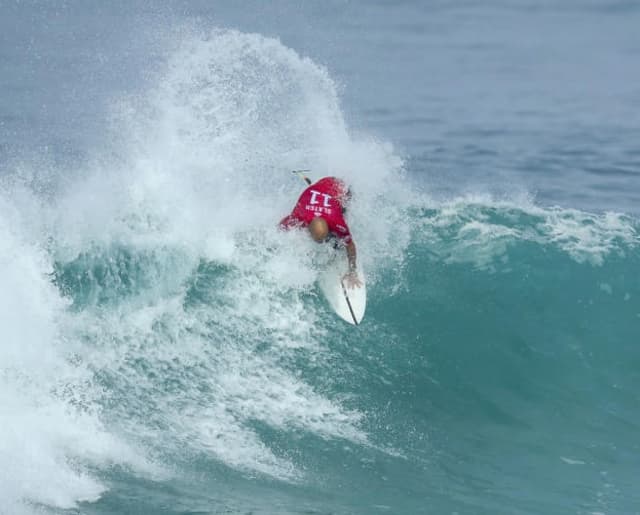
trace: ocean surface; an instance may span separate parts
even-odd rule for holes
[[[354,1],[0,1],[0,515],[355,514],[640,514],[640,3],[621,0]],[[290,211],[304,184],[289,171],[304,167],[312,178],[338,174],[351,183],[355,196],[347,216],[368,281],[368,309],[361,327],[350,326],[333,315],[315,282],[331,251],[310,241],[302,232],[278,232],[276,222]]]

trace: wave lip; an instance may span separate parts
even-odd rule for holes
[[[423,209],[413,237],[418,241],[428,243],[436,239],[442,242],[434,248],[436,252],[441,251],[443,259],[453,262],[472,261],[478,266],[489,265],[511,245],[526,242],[553,247],[565,253],[578,263],[587,263],[598,266],[604,264],[609,255],[623,255],[625,251],[635,249],[640,243],[637,220],[626,214],[611,212],[596,214],[569,208],[537,206],[527,199],[516,201],[499,201],[483,196],[470,196],[436,204],[431,208]]]

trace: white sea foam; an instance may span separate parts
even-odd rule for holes
[[[421,225],[422,231],[417,237],[430,243],[430,248],[446,262],[470,262],[480,268],[491,268],[496,261],[505,260],[509,247],[519,242],[532,242],[542,245],[550,245],[565,253],[578,263],[588,263],[595,266],[602,265],[606,257],[612,254],[623,254],[627,248],[637,247],[640,242],[637,228],[632,218],[624,214],[607,212],[602,214],[590,213],[570,208],[537,206],[528,198],[509,200],[497,200],[488,196],[471,195],[432,205],[436,210],[434,215],[424,219]]]
[[[3,508],[14,514],[30,512],[32,504],[41,504],[61,508],[72,508],[80,501],[97,499],[106,487],[88,473],[87,466],[107,462],[142,463],[132,450],[105,431],[91,403],[91,379],[84,369],[73,366],[67,359],[65,336],[59,331],[59,321],[64,315],[67,304],[50,282],[51,263],[42,249],[28,241],[30,223],[25,224],[15,204],[0,197],[0,325],[2,329],[2,344],[0,348],[0,492]]]
[[[595,265],[601,265],[608,254],[626,246],[634,246],[639,243],[637,231],[632,221],[627,215],[609,212],[600,215],[587,213],[572,209],[555,208],[545,211],[545,219],[541,227],[547,237],[579,262],[588,262]]]

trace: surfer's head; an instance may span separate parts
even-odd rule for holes
[[[317,242],[323,242],[328,237],[329,231],[327,221],[320,217],[315,217],[310,223],[308,227],[310,233],[313,239]]]

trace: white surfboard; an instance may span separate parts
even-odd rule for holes
[[[364,317],[366,306],[366,287],[364,274],[360,266],[358,269],[358,276],[362,284],[360,287],[349,287],[343,279],[344,275],[348,272],[348,262],[346,256],[339,256],[330,264],[326,270],[321,273],[318,279],[319,286],[331,307],[339,317],[351,324],[358,325]]]

